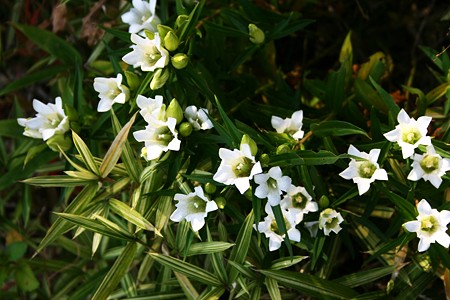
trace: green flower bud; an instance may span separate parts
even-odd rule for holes
[[[65,134],[56,134],[46,141],[47,144],[50,149],[56,152],[60,152],[60,149],[65,152],[71,149],[72,145],[72,139],[68,136],[63,135]]]
[[[270,161],[270,158],[268,154],[266,153],[262,153],[259,159],[259,161],[260,161],[262,165],[268,165]]]
[[[170,103],[166,110],[166,116],[167,118],[171,117],[176,119],[178,125],[183,119],[183,111],[177,100],[174,97]]]
[[[221,197],[218,197],[214,200],[219,208],[219,209],[223,209],[226,205],[226,199],[224,197],[220,196]]]
[[[152,90],[156,90],[162,87],[167,81],[169,77],[170,73],[168,69],[157,69],[154,74],[151,82],[150,83],[150,87]]]
[[[330,203],[328,197],[326,195],[322,195],[324,196],[320,196],[322,197],[320,198],[318,203],[320,208],[323,209],[328,207]]]
[[[205,192],[209,194],[212,194],[216,192],[217,188],[214,184],[208,182],[208,183],[205,184]]]
[[[186,67],[189,61],[189,57],[186,54],[182,53],[176,53],[171,59],[172,64],[174,68],[178,69],[182,69]]]
[[[154,33],[148,30],[144,30],[144,32],[145,34],[148,39],[153,40],[154,38]]]
[[[140,85],[141,81],[137,75],[133,72],[127,71],[125,71],[125,75],[128,85],[129,86],[131,90],[136,90]]]
[[[259,44],[263,43],[265,39],[265,35],[263,31],[260,29],[254,24],[250,24],[248,25],[249,31],[249,38],[251,42],[255,44]]]
[[[281,144],[283,145],[278,146],[276,150],[276,154],[280,154],[287,153],[291,152],[291,151],[290,147],[286,144]]]
[[[178,48],[179,44],[179,40],[177,36],[173,31],[169,31],[164,38],[164,45],[166,49],[170,51],[174,51]]]
[[[192,133],[193,129],[192,125],[188,122],[184,122],[182,123],[181,123],[179,128],[179,132],[182,136],[186,137],[190,135]]]
[[[160,37],[162,40],[166,36],[168,32],[173,32],[173,29],[168,26],[167,26],[160,24],[158,26],[157,24],[157,29]]]
[[[254,140],[250,138],[247,134],[244,134],[241,140],[240,147],[241,145],[240,149],[242,152],[242,145],[246,144],[249,145],[251,152],[252,155],[255,156],[258,150],[257,144],[256,144]]]
[[[187,15],[179,15],[176,20],[175,25],[175,29],[176,29],[183,27],[186,23],[187,25],[187,22],[189,18],[189,16]]]

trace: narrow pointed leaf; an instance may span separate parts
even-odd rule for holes
[[[220,252],[222,252],[228,249],[233,246],[235,245],[230,243],[224,242],[217,242],[211,241],[213,242],[204,242],[192,244],[189,248],[187,252],[187,256],[191,256],[205,254],[210,254]]]
[[[270,269],[273,270],[277,270],[289,267],[298,263],[307,258],[309,257],[307,256],[293,256],[291,257],[281,258],[273,261],[271,266]]]
[[[362,129],[350,123],[336,120],[328,121],[323,122],[316,126],[312,127],[313,134],[320,137],[331,136],[335,136],[358,135],[363,135],[369,138],[368,134]]]
[[[72,135],[74,144],[77,149],[78,152],[81,156],[83,161],[90,171],[97,175],[100,175],[100,173],[97,165],[95,161],[94,157],[89,149],[82,139],[78,136],[78,134],[73,131],[72,130]]]
[[[395,266],[386,266],[372,269],[351,274],[341,277],[333,281],[338,283],[352,288],[366,284],[372,283],[381,278],[385,276],[391,275],[397,267]]]
[[[269,277],[266,277],[265,283],[271,299],[282,299],[281,293],[279,287],[278,288],[278,283],[276,280]]]
[[[190,300],[196,300],[200,297],[197,291],[193,285],[186,276],[178,272],[174,271],[174,273],[178,281],[184,292],[187,299]]]
[[[56,175],[52,176],[40,176],[26,179],[21,182],[35,186],[48,187],[70,187],[88,185],[94,181],[91,179],[85,179],[64,175]]]

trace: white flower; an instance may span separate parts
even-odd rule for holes
[[[37,113],[34,118],[21,118],[17,119],[19,125],[25,127],[23,135],[38,139],[42,139],[45,141],[57,134],[63,134],[69,130],[69,120],[62,107],[62,101],[60,97],[55,98],[55,104],[51,103],[45,104],[35,98],[32,103],[34,109]]]
[[[204,108],[197,109],[197,107],[193,105],[186,107],[186,108],[184,112],[185,117],[192,126],[193,126],[194,130],[205,130],[210,129],[214,127],[212,123],[209,119],[207,113],[208,115],[208,110]]]
[[[281,244],[284,240],[285,234],[281,235],[275,218],[271,207],[268,202],[265,207],[265,210],[268,215],[265,217],[263,222],[259,222],[257,228],[258,231],[265,234],[266,237],[269,238],[269,251],[273,251],[280,248]],[[288,214],[285,210],[282,210],[283,215],[288,236],[291,241],[299,242],[301,238],[301,234],[299,230],[295,228],[295,223],[292,215]]]
[[[175,205],[177,208],[170,217],[170,221],[179,222],[183,219],[191,223],[193,231],[198,231],[204,226],[205,222],[205,218],[209,212],[219,209],[215,201],[210,201],[204,194],[202,187],[198,186],[194,188],[194,192],[187,194],[189,195],[179,194],[175,194],[174,199],[179,202]]]
[[[318,202],[312,201],[312,197],[309,194],[304,187],[297,186],[291,185],[287,191],[287,193],[281,201],[280,204],[282,208],[286,210],[293,215],[295,220],[295,224],[299,224],[303,220],[303,216],[310,212],[314,212],[318,211]]]
[[[121,17],[122,21],[130,25],[129,30],[130,33],[139,33],[146,29],[156,33],[157,29],[157,25],[161,23],[159,17],[155,15],[156,0],[149,0],[149,2],[141,0],[132,0],[133,7],[128,12],[124,13]]]
[[[280,204],[281,197],[282,191],[287,191],[291,184],[291,178],[287,176],[282,176],[281,168],[277,166],[278,167],[273,167],[266,173],[255,175],[254,179],[255,183],[259,184],[255,191],[255,196],[261,199],[267,198],[270,205],[275,206]]]
[[[271,121],[272,127],[279,133],[286,133],[290,135],[297,140],[302,139],[305,133],[301,130],[303,118],[303,111],[299,110],[292,114],[291,118],[282,119],[282,118],[276,116],[272,116]]]
[[[169,62],[169,54],[167,50],[162,47],[159,35],[156,32],[153,39],[149,39],[148,37],[142,37],[136,34],[131,34],[131,41],[135,44],[130,47],[134,50],[126,55],[121,59],[126,63],[131,65],[135,68],[140,67],[142,71],[152,72],[159,68],[164,68]]]
[[[410,157],[414,154],[414,149],[421,145],[431,145],[431,140],[429,136],[427,136],[427,128],[433,118],[425,116],[419,117],[417,121],[413,118],[410,118],[406,112],[402,109],[399,113],[397,117],[398,125],[391,131],[384,134],[387,140],[391,142],[397,142],[402,149],[402,154],[404,159]]]
[[[147,125],[144,130],[137,131],[133,133],[133,135],[137,141],[145,143],[145,147],[142,152],[143,156],[148,160],[151,160],[159,158],[163,152],[166,152],[170,150],[175,151],[179,151],[181,141],[177,137],[178,133],[175,128],[176,124],[176,118],[168,118],[167,122],[160,121],[152,123],[152,125]]]
[[[383,169],[380,169],[379,165],[377,162],[380,153],[380,149],[372,149],[369,153],[361,152],[352,145],[351,144],[348,150],[348,154],[361,158],[363,160],[356,160],[352,158],[349,164],[349,167],[339,174],[343,178],[348,180],[352,179],[357,185],[360,196],[361,195],[368,191],[370,187],[370,184],[376,180],[388,180],[387,172]]]
[[[140,113],[143,117],[146,122],[150,124],[156,121],[165,121],[165,117],[166,107],[163,103],[163,97],[160,95],[156,95],[154,99],[149,97],[149,98],[145,97],[141,95],[138,95],[136,101],[137,106],[140,108]]]
[[[122,74],[118,73],[116,78],[112,78],[96,77],[93,84],[94,88],[99,94],[100,101],[99,101],[97,109],[98,112],[104,112],[109,111],[114,103],[119,103],[124,104],[128,100],[129,96],[129,91],[127,87],[122,84]]]
[[[320,213],[319,222],[319,228],[324,231],[324,234],[328,236],[329,235],[331,231],[335,232],[336,234],[342,229],[339,224],[343,222],[343,219],[340,213],[331,208],[327,208]]]
[[[437,188],[441,185],[442,181],[441,177],[448,171],[450,170],[450,159],[446,158],[442,158],[439,154],[436,153],[434,147],[431,145],[427,147],[427,152],[423,155],[418,154],[414,154],[413,159],[414,160],[411,166],[413,167],[407,178],[408,179],[414,181],[419,181],[422,177],[425,181],[429,181],[433,186]]]
[[[447,224],[450,223],[450,211],[446,210],[439,212],[435,209],[432,209],[428,202],[423,198],[419,203],[417,207],[419,215],[417,216],[417,220],[404,223],[403,226],[408,232],[415,232],[420,240],[418,246],[418,251],[421,252],[425,251],[429,248],[431,243],[437,242],[444,247],[448,248],[450,244],[450,236],[446,233],[447,229]]]
[[[224,148],[219,148],[219,156],[222,160],[217,172],[214,174],[213,179],[218,182],[223,183],[226,185],[235,185],[241,194],[247,191],[250,187],[250,180],[253,176],[262,172],[260,162],[256,162],[254,157],[251,152],[249,144],[244,144],[240,146],[242,150],[237,149],[231,150]]]

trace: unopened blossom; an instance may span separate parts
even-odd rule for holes
[[[163,103],[163,97],[160,95],[156,95],[154,99],[150,97],[146,97],[138,94],[136,101],[137,106],[140,108],[140,113],[146,122],[150,124],[156,121],[165,121],[165,117],[166,107]]]
[[[310,212],[314,212],[318,211],[318,203],[312,200],[312,198],[309,194],[304,187],[291,185],[287,191],[287,193],[281,201],[280,204],[282,208],[286,210],[293,215],[295,220],[295,224],[299,224],[303,219],[304,215]]]
[[[439,154],[436,153],[434,147],[431,145],[427,147],[427,152],[422,155],[416,153],[413,157],[412,169],[407,178],[408,180],[417,181],[421,179],[421,178],[425,181],[429,181],[434,187],[439,188],[442,182],[442,177],[446,172],[450,170],[450,159],[446,158],[442,158]]]
[[[197,107],[193,105],[186,107],[186,108],[184,112],[185,117],[192,126],[193,126],[194,130],[206,130],[210,129],[214,127],[211,121],[208,117],[208,110],[204,108],[197,109]]]
[[[420,239],[418,246],[418,251],[421,252],[428,250],[431,244],[436,242],[448,249],[450,243],[450,236],[446,233],[448,224],[450,223],[450,211],[446,210],[438,211],[436,209],[432,209],[429,203],[423,198],[419,203],[417,207],[419,213],[415,220],[404,223],[403,226],[407,231],[416,233],[418,238]]]
[[[397,142],[402,150],[402,155],[404,159],[410,157],[414,154],[414,150],[420,145],[431,145],[431,140],[429,136],[427,136],[427,129],[432,119],[431,117],[423,116],[419,117],[417,121],[413,118],[410,118],[406,112],[402,109],[399,113],[397,117],[398,124],[395,129],[384,134],[387,140],[391,142]]]
[[[337,234],[341,229],[340,225],[343,221],[341,214],[333,209],[329,208],[327,208],[320,213],[319,222],[319,229],[323,230],[324,234],[328,236],[331,232],[333,232]]]
[[[311,221],[309,222],[305,222],[304,225],[305,227],[309,232],[311,236],[312,237],[316,237],[318,232],[319,226],[319,221]]]
[[[157,32],[157,25],[161,23],[159,17],[155,14],[156,0],[151,0],[147,1],[141,0],[133,0],[132,3],[133,7],[128,12],[124,13],[121,17],[122,21],[130,25],[128,31],[131,33],[140,33],[145,30],[148,30],[152,32]]]
[[[272,116],[271,121],[272,127],[279,133],[286,133],[290,135],[297,140],[301,139],[304,135],[304,131],[301,130],[302,126],[303,118],[303,110],[295,111],[290,118],[283,119],[276,116]]]
[[[263,222],[259,222],[257,226],[257,230],[262,233],[264,233],[266,238],[269,238],[269,251],[274,251],[280,248],[281,244],[284,240],[286,234],[281,234],[277,223],[273,213],[271,205],[267,202],[265,209],[267,216],[265,217]],[[291,241],[299,242],[301,238],[301,234],[299,230],[295,228],[295,221],[292,215],[288,214],[286,210],[282,210],[284,220],[286,228],[286,232],[288,236]]]
[[[275,206],[280,204],[281,196],[283,191],[286,192],[291,185],[291,178],[287,176],[283,176],[282,173],[281,168],[277,166],[278,167],[273,167],[266,173],[259,174],[255,175],[254,180],[259,186],[255,190],[255,196],[261,199],[267,198],[270,205]]]
[[[349,167],[339,174],[343,178],[348,180],[352,179],[357,185],[360,196],[361,195],[368,191],[370,187],[370,184],[376,180],[388,180],[387,172],[383,169],[382,170],[377,162],[380,153],[380,149],[372,149],[368,154],[365,152],[361,152],[352,145],[351,144],[348,150],[348,154],[360,158],[358,159],[351,158],[349,165]]]
[[[194,231],[198,231],[204,226],[206,217],[209,212],[214,211],[218,209],[216,202],[208,199],[204,194],[202,187],[198,186],[194,188],[194,192],[187,194],[189,195],[179,194],[175,194],[174,199],[179,202],[175,206],[177,207],[175,211],[171,214],[170,219],[175,222],[179,222],[184,219],[191,223],[192,228]]]
[[[135,44],[130,47],[134,50],[133,51],[125,55],[122,59],[124,62],[136,68],[140,67],[142,71],[149,72],[153,72],[157,69],[161,69],[165,67],[169,62],[169,54],[167,50],[162,47],[160,37],[156,32],[152,40],[147,37],[142,37],[136,34],[131,34],[131,41]]]
[[[51,103],[45,104],[35,98],[32,103],[34,110],[37,112],[35,118],[21,118],[17,119],[19,125],[25,127],[24,134],[26,136],[46,141],[55,135],[59,134],[63,134],[69,130],[69,120],[64,111],[62,105],[62,101],[60,97],[55,98],[55,104]]]
[[[100,112],[104,112],[109,111],[114,103],[118,103],[123,104],[128,100],[129,96],[129,91],[127,87],[122,84],[122,74],[118,73],[116,78],[112,78],[96,77],[94,80],[94,90],[98,92],[100,100],[98,104],[97,111]]]
[[[166,122],[160,121],[156,121],[151,124],[146,126],[144,130],[137,131],[133,133],[135,139],[140,142],[146,143],[142,152],[143,156],[148,160],[153,160],[159,158],[163,152],[166,152],[170,150],[175,151],[179,151],[181,142],[177,137],[178,133],[175,128],[176,124],[176,119],[172,118],[168,118]]]
[[[253,176],[262,172],[260,162],[256,162],[255,158],[251,151],[249,144],[242,144],[240,149],[231,150],[224,148],[219,148],[219,156],[222,160],[217,172],[214,174],[213,179],[218,182],[228,185],[235,185],[241,194],[245,193],[250,187],[250,181],[253,177]]]

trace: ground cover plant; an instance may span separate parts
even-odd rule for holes
[[[0,240],[0,299],[441,299],[450,297],[449,270],[450,172],[450,60],[447,52],[450,9],[441,2],[420,3],[383,1],[342,3],[331,1],[168,1],[26,1],[2,2],[2,53],[0,143]]]

